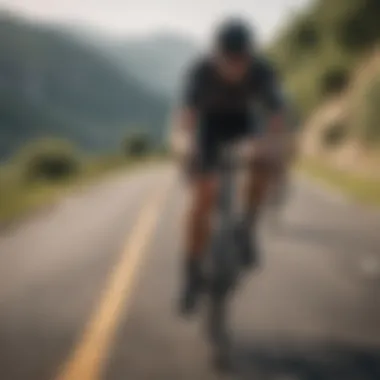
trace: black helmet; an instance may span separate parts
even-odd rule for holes
[[[254,43],[253,32],[249,25],[244,20],[237,18],[232,18],[222,23],[219,27],[217,31],[216,38],[216,43],[217,47],[222,53],[235,55],[246,54],[251,52]]]

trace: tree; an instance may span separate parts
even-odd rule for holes
[[[306,20],[306,21],[300,24],[294,32],[294,42],[297,48],[297,50],[306,51],[314,49],[319,43],[319,36],[317,28],[313,23]]]
[[[54,181],[66,179],[75,175],[81,170],[81,161],[78,153],[72,145],[68,142],[56,139],[43,139],[31,142],[22,148],[16,155],[13,160],[21,169],[23,179],[30,182],[32,181],[45,180]]]
[[[140,132],[134,132],[129,134],[126,138],[124,142],[124,151],[128,157],[142,157],[147,155],[151,150],[151,142],[149,136],[146,132]]]
[[[326,70],[323,74],[321,78],[321,95],[331,95],[339,93],[346,89],[349,83],[349,79],[350,79],[348,70],[346,68],[338,66],[332,66]]]
[[[380,16],[380,4],[379,0],[363,0],[357,3],[355,11],[353,9],[337,26],[337,31],[338,41],[345,49],[354,53],[364,50],[372,46],[375,42],[380,40],[380,26],[379,22]]]
[[[348,128],[346,124],[343,120],[338,121],[334,122],[325,129],[322,136],[322,141],[324,145],[328,148],[332,147],[332,148],[337,146],[341,144],[346,138],[348,134]]]

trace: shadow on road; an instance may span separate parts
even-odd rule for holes
[[[329,342],[305,341],[297,341],[290,339],[272,339],[274,340],[247,341],[238,343],[237,352],[240,364],[239,379],[282,380],[380,380],[380,345],[376,347],[361,347]]]

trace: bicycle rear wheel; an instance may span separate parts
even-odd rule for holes
[[[214,246],[210,254],[209,259],[209,296],[207,308],[206,325],[206,331],[213,351],[214,361],[218,368],[224,370],[228,369],[230,365],[231,343],[229,331],[229,320],[228,316],[229,304],[237,277],[238,271],[238,263],[233,238],[232,229],[229,229],[230,233],[226,231],[217,234]]]
[[[210,297],[210,304],[208,310],[209,313],[208,318],[208,327],[212,349],[212,359],[216,368],[222,370],[227,370],[230,368],[231,360],[231,344],[230,335],[228,331],[228,317],[227,313],[228,309],[228,296],[223,296],[219,297]]]

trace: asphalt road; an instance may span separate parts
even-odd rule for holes
[[[219,378],[210,365],[208,348],[202,338],[202,326],[200,318],[189,321],[182,320],[176,315],[175,304],[178,289],[183,213],[186,202],[183,187],[172,167],[159,166],[132,173],[121,173],[95,186],[67,197],[53,207],[0,233],[0,380],[198,380]],[[232,379],[308,379],[355,380],[380,379],[380,216],[323,191],[303,180],[296,180],[279,228],[274,228],[267,219],[261,225],[261,242],[263,253],[263,270],[245,282],[233,305],[232,323],[237,370]]]

